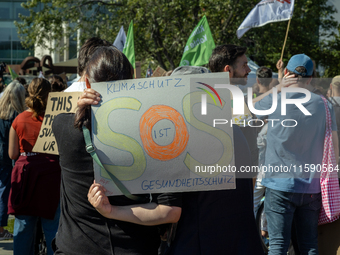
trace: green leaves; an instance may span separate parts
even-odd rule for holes
[[[270,66],[276,72],[276,62],[280,57],[288,22],[280,22],[272,23],[260,28],[254,28],[250,30],[239,40],[236,36],[236,30],[250,11],[260,0],[117,0],[108,0],[102,1],[90,0],[31,0],[21,4],[25,8],[31,10],[29,17],[21,16],[21,22],[16,22],[24,47],[31,47],[37,45],[42,46],[54,38],[59,42],[64,35],[76,35],[79,28],[81,32],[81,41],[84,42],[88,38],[96,35],[111,42],[114,41],[122,24],[127,32],[130,20],[134,20],[134,34],[136,61],[148,62],[152,60],[166,70],[173,69],[179,66],[185,45],[192,31],[202,17],[206,15],[216,45],[225,44],[236,44],[249,47],[247,54],[260,65]],[[333,6],[329,5],[327,0],[307,0],[305,1],[295,1],[295,8],[283,59],[285,63],[293,54],[305,53],[318,63],[322,63],[325,67],[331,69],[327,73],[334,73],[339,62],[334,55],[340,52],[340,41],[334,32],[338,27],[338,23],[330,16],[336,11]],[[67,30],[61,29],[64,23],[68,24]]]

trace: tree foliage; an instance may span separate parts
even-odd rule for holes
[[[136,60],[154,61],[166,70],[173,69],[178,66],[188,37],[201,18],[206,14],[216,45],[229,43],[248,46],[248,55],[260,65],[265,65],[271,67],[275,70],[275,64],[280,57],[288,21],[272,23],[260,28],[254,28],[248,31],[241,39],[237,39],[236,30],[253,7],[257,4],[259,0],[122,0],[32,0],[23,3],[23,7],[30,10],[30,16],[21,16],[22,22],[17,23],[18,30],[22,37],[23,45],[27,47],[38,45],[47,47],[46,42],[53,39],[59,39],[63,36],[74,35],[79,28],[82,32],[81,40],[94,36],[98,36],[109,41],[113,42],[122,24],[127,32],[130,21],[134,21],[135,44]],[[338,64],[338,58],[340,41],[334,32],[338,25],[331,15],[336,12],[335,8],[327,4],[327,0],[307,0],[305,1],[296,1],[293,18],[290,26],[288,38],[283,59],[285,63],[293,54],[304,53],[312,57],[317,63],[321,63],[328,69]],[[62,24],[68,24],[66,31],[62,28]],[[333,70],[327,74],[333,74]],[[332,52],[336,49],[337,53]]]
[[[333,77],[340,74],[340,60],[339,62],[340,56],[340,38],[336,33],[332,34],[332,35],[330,40],[326,40],[322,41],[321,46],[321,54],[320,63],[324,68],[325,66],[325,72],[324,76],[327,77]],[[339,34],[340,32],[340,26],[339,28]]]

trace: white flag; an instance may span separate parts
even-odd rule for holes
[[[42,78],[45,79],[45,78],[42,71],[40,71],[39,74],[38,78]]]
[[[125,44],[126,38],[126,36],[123,26],[122,26],[113,44],[116,47],[122,52]]]
[[[240,38],[252,27],[260,27],[272,22],[276,22],[288,20],[292,18],[294,7],[294,0],[263,0],[255,6],[248,15],[237,30],[237,37]]]

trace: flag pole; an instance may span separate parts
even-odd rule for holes
[[[288,23],[286,33],[284,42],[283,46],[280,60],[282,61],[284,51],[288,35],[289,28],[290,26],[291,18],[290,18]]]

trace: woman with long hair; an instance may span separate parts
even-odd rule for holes
[[[14,120],[17,115],[25,110],[25,90],[23,86],[17,81],[13,81],[8,85],[4,91],[3,95],[0,99],[0,240],[8,239],[14,237],[7,231],[2,227],[7,226],[8,216],[7,212],[9,207],[7,206],[11,183],[11,173],[13,165],[12,161],[8,155],[9,133],[10,128]]]
[[[150,194],[139,195],[147,202],[143,203],[131,200],[124,196],[112,196],[106,199],[106,208],[116,208],[115,213],[107,214],[97,206],[96,210],[91,204],[93,200],[91,195],[87,198],[89,189],[94,192],[102,190],[100,186],[94,182],[94,174],[92,157],[85,149],[85,143],[82,128],[84,126],[91,130],[91,112],[90,105],[81,105],[76,114],[60,114],[54,118],[52,129],[57,142],[62,172],[61,191],[61,216],[56,241],[57,250],[55,254],[80,255],[105,254],[140,254],[157,255],[160,242],[159,228],[155,225],[166,223],[177,222],[180,215],[181,209],[174,206],[167,206],[167,195],[153,195],[153,199],[150,203]],[[104,46],[97,49],[88,63],[86,70],[86,83],[88,88],[92,82],[98,82],[129,79],[133,78],[133,69],[126,56],[113,46]]]
[[[51,90],[51,86],[49,82],[42,78],[34,78],[28,88],[29,95],[26,99],[27,110],[18,115],[13,122],[9,136],[9,146],[8,153],[10,158],[17,160],[12,171],[11,187],[8,206],[8,213],[15,215],[14,232],[14,255],[34,254],[34,239],[37,223],[40,217],[42,227],[45,235],[47,247],[47,254],[53,254],[51,243],[56,233],[59,221],[60,209],[59,211],[60,183],[60,169],[57,156],[48,154],[31,152],[38,137],[45,111],[47,102],[48,94]]]

